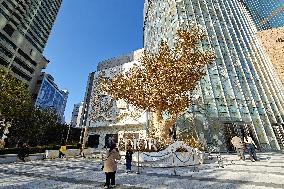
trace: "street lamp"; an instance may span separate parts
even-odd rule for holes
[[[195,105],[198,105],[198,101],[201,96],[199,95],[194,95],[190,94],[190,99],[192,107],[192,118],[193,122],[192,122],[195,134],[197,138],[198,139],[199,139],[198,135],[196,129],[197,131],[196,124],[196,120],[195,122],[196,117],[195,112]]]

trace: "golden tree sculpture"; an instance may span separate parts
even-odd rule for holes
[[[100,83],[101,89],[115,99],[124,99],[127,103],[131,104],[140,109],[152,112],[153,114],[153,121],[152,132],[155,138],[165,139],[169,138],[169,129],[175,122],[177,118],[190,104],[189,93],[194,90],[198,82],[205,74],[204,66],[210,63],[215,59],[215,54],[200,47],[205,35],[200,27],[195,27],[190,30],[178,30],[175,42],[174,47],[170,48],[166,42],[161,42],[159,46],[158,51],[154,53],[144,50],[144,53],[138,64],[134,66],[127,71],[118,73],[110,78],[100,77]]]

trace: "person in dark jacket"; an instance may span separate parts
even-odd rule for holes
[[[257,161],[258,161],[255,150],[257,147],[250,135],[246,135],[244,138],[244,142],[246,145],[247,150],[250,156],[250,158],[252,162]]]
[[[19,150],[18,151],[18,158],[23,161],[25,162],[25,158],[29,156],[29,148],[27,144],[25,143],[20,142],[18,145]]]
[[[132,155],[133,153],[132,147],[133,146],[129,145],[128,144],[125,158],[126,160],[126,170],[127,174],[129,172],[131,172]]]

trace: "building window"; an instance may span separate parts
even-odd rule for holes
[[[15,30],[10,24],[6,24],[4,28],[3,29],[9,36],[13,36],[11,35],[13,34]]]
[[[7,67],[9,64],[6,60],[1,57],[0,58],[0,65]]]
[[[12,71],[16,74],[28,81],[30,81],[32,78],[20,70],[16,67],[12,65],[11,68]]]

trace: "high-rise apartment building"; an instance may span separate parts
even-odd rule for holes
[[[46,67],[49,61],[42,54],[58,12],[62,2],[62,0],[0,0],[0,51],[0,67],[8,69],[12,75],[26,83],[30,91],[33,91],[37,78],[41,74],[41,70]]]
[[[180,127],[186,126],[186,119],[193,116],[194,124],[198,125],[200,132],[207,139],[208,143],[214,143],[213,138],[221,148],[229,150],[231,148],[230,139],[233,133],[245,134],[250,133],[258,143],[262,149],[269,150],[279,150],[282,144],[279,141],[273,129],[275,125],[283,124],[284,114],[284,102],[283,87],[279,79],[274,72],[273,67],[269,59],[266,55],[256,35],[257,29],[248,11],[239,0],[146,0],[145,4],[144,35],[144,45],[146,50],[155,51],[159,43],[162,39],[166,39],[171,46],[174,42],[176,31],[180,28],[190,28],[196,25],[202,27],[207,37],[200,45],[204,48],[210,48],[216,55],[216,60],[210,65],[206,67],[207,74],[199,83],[193,95],[193,106],[180,118],[185,120],[178,123]]]
[[[260,30],[264,30],[272,28],[276,28],[279,27],[284,26],[284,0],[269,0],[271,1],[265,0],[239,0],[247,9],[251,15],[256,24],[258,29]]]

